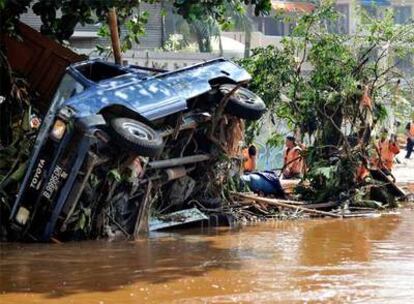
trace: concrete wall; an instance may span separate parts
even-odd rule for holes
[[[125,60],[130,64],[134,64],[149,67],[160,68],[169,70],[173,70],[200,62],[211,60],[220,57],[218,54],[210,53],[202,53],[182,52],[140,51],[128,51],[123,58]]]
[[[262,32],[258,31],[254,31],[256,32],[252,32],[251,39],[251,47],[253,48],[260,47],[264,47],[269,45],[273,45],[280,46],[280,41],[281,41],[283,37],[281,36],[272,36],[264,35]],[[236,40],[244,44],[245,42],[245,33],[243,32],[223,32],[222,35]]]

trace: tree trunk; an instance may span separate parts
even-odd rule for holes
[[[115,62],[117,64],[121,64],[122,62],[121,50],[119,33],[118,30],[117,19],[117,15],[115,9],[116,8],[111,8],[108,12],[107,19],[108,17],[108,23],[111,35],[112,46]]]
[[[219,55],[222,57],[224,53],[222,41],[222,37],[220,29],[219,32],[218,36],[219,42]]]

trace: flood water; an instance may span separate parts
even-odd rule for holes
[[[361,303],[411,303],[414,298],[414,211],[402,210],[400,215],[387,215],[379,218],[339,220],[309,220],[260,224],[238,229],[186,230],[170,233],[153,235],[150,239],[126,243],[86,242],[55,245],[20,245],[2,244],[0,248],[0,303],[272,303],[276,302],[295,303],[309,302],[320,303],[356,302]]]

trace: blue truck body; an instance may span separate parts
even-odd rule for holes
[[[62,212],[67,206],[68,197],[76,197],[75,181],[87,156],[90,145],[97,141],[93,132],[107,124],[102,113],[108,109],[116,107],[120,109],[134,113],[149,123],[187,110],[189,100],[210,91],[217,82],[240,84],[248,82],[251,77],[244,69],[229,61],[220,58],[170,72],[134,66],[120,66],[96,60],[77,63],[68,67],[40,129],[28,161],[27,170],[11,213],[10,219],[14,227],[23,235],[28,235],[34,240],[48,241],[54,234],[56,225]],[[57,119],[67,122],[67,131],[59,142],[51,138],[51,131]],[[96,67],[109,74],[105,77],[98,73],[93,74],[88,72]]]

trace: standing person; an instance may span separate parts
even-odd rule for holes
[[[378,155],[378,158],[376,162],[376,167],[382,171],[385,175],[390,175],[392,170],[395,156],[401,152],[394,136],[390,139],[388,139],[388,130],[384,129],[381,135],[381,137],[376,147]]]
[[[286,179],[291,179],[300,178],[303,172],[303,160],[301,154],[302,149],[300,147],[296,142],[295,137],[291,136],[286,136],[286,149],[284,154],[283,177]]]
[[[412,121],[408,123],[406,127],[407,145],[406,147],[407,153],[405,157],[406,159],[410,159],[412,153],[414,148],[414,114],[412,114]]]

